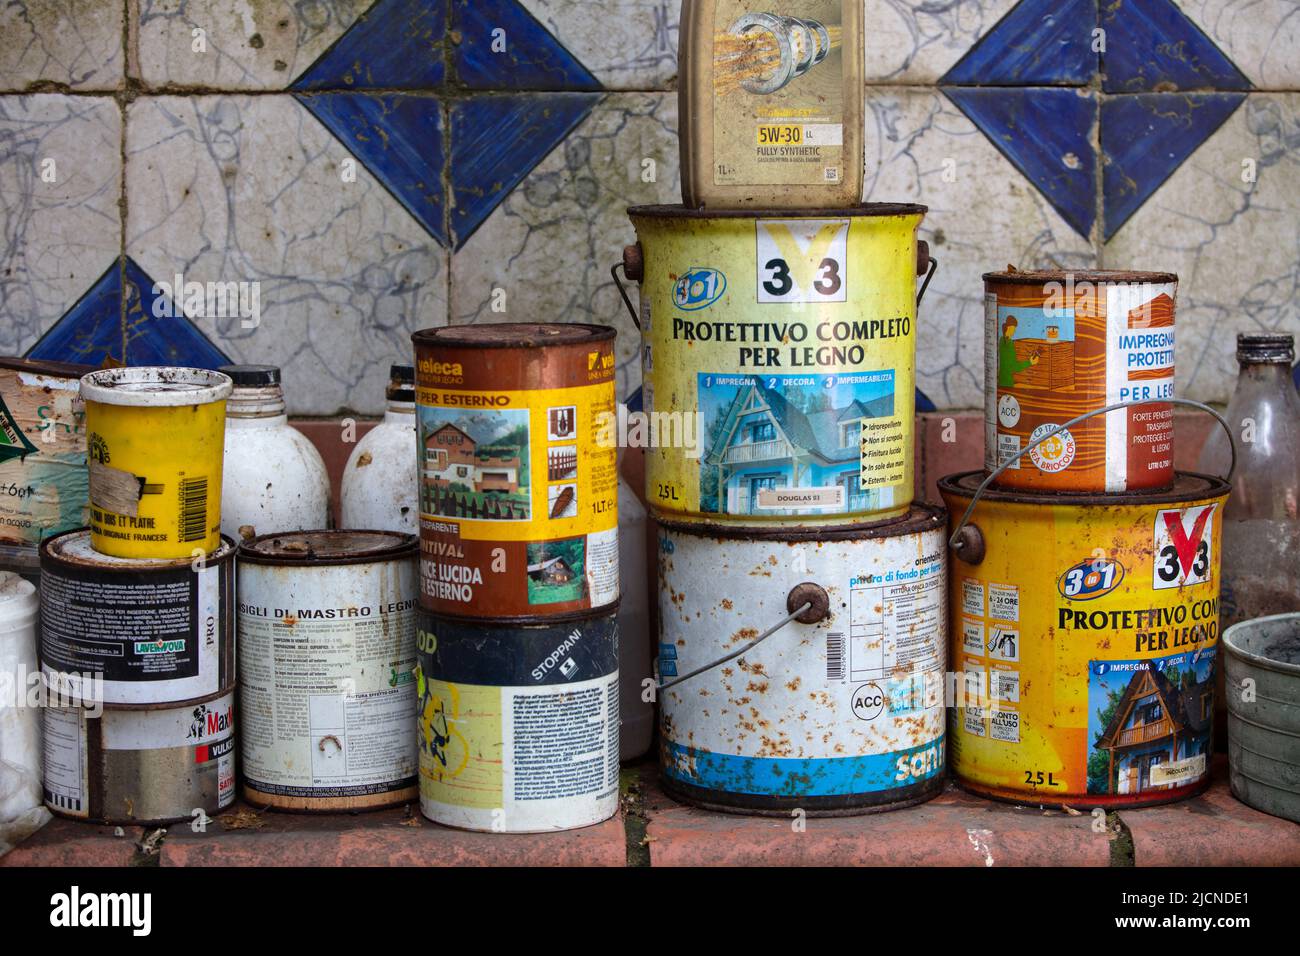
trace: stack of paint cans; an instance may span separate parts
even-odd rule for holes
[[[417,694],[420,804],[424,814],[438,823],[476,830],[522,832],[569,829],[598,823],[616,813],[618,802],[618,652],[616,622],[619,591],[613,329],[579,324],[502,324],[431,329],[415,333],[420,509],[420,554]]]
[[[690,803],[733,812],[847,814],[907,806],[937,794],[944,784],[945,556],[942,509],[914,503],[914,382],[918,271],[929,273],[933,263],[916,236],[924,206],[881,204],[835,209],[729,210],[639,206],[628,211],[640,242],[624,251],[627,276],[640,281],[644,411],[647,434],[646,495],[659,528],[659,689],[662,779],[668,792]]]
[[[990,797],[1050,805],[1139,806],[1188,797],[1207,786],[1217,661],[1220,529],[1229,485],[1221,478],[1173,471],[1174,306],[1177,278],[1161,273],[1007,272],[986,275],[986,470],[941,479],[940,490],[952,517],[951,660],[959,679],[949,734],[952,768],[962,786]]]
[[[110,823],[155,823],[195,819],[228,806],[235,796],[234,683],[234,544],[219,534],[225,400],[232,381],[218,372],[181,368],[129,368],[89,373],[80,380],[89,462],[89,527],[46,539],[40,547],[41,667],[49,695],[44,715],[44,788],[46,805],[59,815]]]

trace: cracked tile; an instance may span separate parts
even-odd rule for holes
[[[668,90],[678,74],[676,58],[680,4],[677,0],[621,0],[617,3],[597,6],[599,12],[594,15],[591,0],[519,0],[520,4],[564,45],[596,78],[604,88],[614,90]]]
[[[1017,4],[1020,0],[964,0],[960,2],[935,3],[931,0],[865,0],[866,76],[867,83],[934,84],[950,69]]]
[[[1233,62],[1259,90],[1293,90],[1300,86],[1300,7],[1292,0],[1179,0],[1178,6]]]
[[[106,91],[120,88],[123,80],[123,10],[121,2],[101,0],[10,0],[0,5],[0,79],[5,90],[26,91],[42,85],[52,84],[78,91]]]

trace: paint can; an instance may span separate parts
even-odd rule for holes
[[[957,559],[952,562],[950,594],[950,657],[957,680],[948,738],[952,769],[963,787],[992,798],[1057,806],[1130,807],[1167,803],[1193,795],[1208,786],[1219,631],[1220,543],[1222,508],[1231,487],[1223,479],[1181,472],[1169,490],[1094,496],[1034,494],[989,488],[976,497],[983,475],[973,471],[940,479],[939,490],[951,514]]]
[[[219,548],[226,399],[233,388],[229,376],[205,369],[162,367],[110,368],[88,374],[80,380],[88,433],[90,525],[94,549],[104,554],[130,558],[176,559]]]
[[[411,801],[416,795],[415,715],[415,646],[418,544],[414,535],[380,531],[311,531],[256,537],[239,545],[238,562],[242,794],[251,803],[288,810],[317,811],[378,809]]]
[[[34,547],[47,537],[87,525],[89,520],[84,407],[79,394],[81,376],[92,370],[89,366],[0,357],[0,547]]]
[[[797,808],[811,816],[860,814],[912,805],[938,794],[944,785],[946,556],[943,509],[918,503],[898,521],[850,529],[796,533],[757,533],[661,522],[659,539],[661,771],[666,792],[687,802],[719,811],[787,816]],[[751,650],[709,668],[806,603],[812,606]]]
[[[454,617],[521,621],[536,617],[577,616],[611,605],[618,598],[617,483],[614,382],[614,330],[597,325],[520,323],[446,327],[414,333],[420,465],[421,604],[433,613]]]
[[[676,206],[641,206],[628,210],[640,242],[625,249],[623,265],[629,277],[640,280],[647,502],[672,520],[703,522],[722,520],[762,529],[888,520],[906,514],[913,497],[917,271],[932,271],[933,261],[915,235],[926,207],[906,204],[875,204],[839,209],[737,212],[691,210]]]
[[[477,622],[437,617],[421,610],[418,641],[420,803],[425,817],[447,826],[494,832],[540,832],[573,829],[603,822],[617,812],[619,771],[619,710],[617,608],[601,614],[562,622],[516,624]]]
[[[1091,419],[1055,436],[1009,467],[996,479],[997,486],[1042,491],[1119,492],[1168,487],[1174,480],[1172,406],[1162,401],[1174,397],[1174,319],[1177,276],[1169,273],[1033,271],[985,274],[985,466],[990,471],[1054,428],[1079,415],[1121,402],[1144,402],[1119,413]]]
[[[159,560],[121,558],[101,554],[92,547],[92,533],[83,528],[48,540],[41,546],[41,671],[66,683],[74,693],[89,695],[89,679],[103,677],[103,701],[110,706],[162,705],[210,696],[234,684],[235,666],[233,603],[234,599],[235,545],[224,538],[219,549],[201,559]]]
[[[147,708],[105,708],[96,716],[76,705],[44,708],[44,802],[58,816],[118,825],[152,825],[199,820],[229,807],[235,800],[235,767],[234,690],[228,688],[219,694],[183,703]]]

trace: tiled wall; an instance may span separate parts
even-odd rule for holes
[[[292,409],[303,416],[379,411],[388,363],[409,353],[409,331],[449,321],[588,320],[619,325],[622,394],[636,386],[635,343],[608,270],[632,234],[622,210],[631,203],[677,201],[676,0],[9,0],[0,10],[0,353],[99,362],[217,364],[229,360],[281,364]],[[1300,276],[1300,8],[1289,0],[868,0],[868,200],[917,200],[932,207],[922,229],[941,265],[920,321],[920,385],[941,409],[978,406],[982,379],[981,272],[1002,266],[1155,268],[1179,272],[1179,380],[1183,395],[1222,402],[1231,388],[1236,331],[1300,328],[1295,299]],[[178,273],[189,282],[257,283],[260,322],[155,307],[155,282],[173,284]]]

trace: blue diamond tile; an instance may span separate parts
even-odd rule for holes
[[[297,79],[291,88],[298,91],[353,89],[434,89],[445,82],[445,42],[447,31],[447,0],[379,0]]]
[[[601,98],[600,94],[579,93],[479,95],[454,102],[450,110],[452,225],[456,248],[460,248],[491,213],[551,150],[582,122]]]
[[[121,265],[116,259],[96,282],[27,352],[27,357],[40,360],[73,362],[97,366],[124,364],[121,304]]]
[[[1103,173],[1105,237],[1108,241],[1138,209],[1198,147],[1224,123],[1245,99],[1245,93],[1159,93],[1105,98],[1101,108],[1101,148],[1107,160]]]
[[[1092,51],[1092,32],[1096,25],[1096,0],[1023,0],[987,33],[940,81],[946,85],[1015,86],[1086,85],[1097,72],[1097,54]]]
[[[452,54],[457,80],[467,88],[490,90],[565,90],[594,91],[602,89],[599,82],[546,28],[514,0],[453,0],[453,15],[457,36]],[[591,3],[593,17],[618,16],[618,10]]]
[[[215,369],[230,362],[229,357],[217,347],[183,314],[173,314],[172,301],[165,296],[154,293],[155,281],[128,256],[125,261],[125,346],[128,364],[133,366],[162,365]],[[171,283],[174,279],[169,277],[164,281]]]
[[[943,91],[1046,198],[1072,228],[1088,238],[1095,218],[1095,155],[1091,137],[1097,110],[1096,97],[1071,89],[1034,87],[981,89],[944,86]]]
[[[330,130],[333,134],[388,190],[438,242],[447,245],[443,178],[445,153],[442,138],[442,108],[440,100],[427,96],[388,95],[356,93],[298,94],[298,100]]]
[[[1104,72],[1103,90],[1116,93],[1169,92],[1179,90],[1248,90],[1252,85],[1224,53],[1170,0],[1124,0],[1102,4],[1101,23],[1106,32],[1106,49],[1102,56]]]

